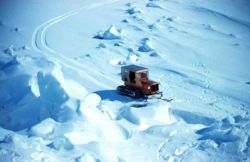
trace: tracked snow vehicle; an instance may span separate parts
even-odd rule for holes
[[[117,89],[119,93],[125,95],[135,98],[146,97],[150,95],[161,94],[159,91],[159,83],[155,81],[149,80],[149,75],[148,68],[140,67],[142,66],[132,65],[127,65],[129,66],[125,66],[121,67],[121,75],[123,82],[124,80],[124,85],[118,86]]]

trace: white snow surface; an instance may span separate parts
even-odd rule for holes
[[[58,0],[54,2],[47,0],[1,0],[0,5],[0,162],[137,162],[226,161],[224,162],[250,161],[250,57],[249,53],[250,47],[250,2],[246,0],[210,0],[206,1],[198,0],[185,1],[181,0]],[[166,99],[173,99],[170,103],[157,99],[150,99],[147,104],[143,101],[119,95],[116,91],[117,86],[123,84],[120,74],[120,66],[135,64],[149,68],[150,78],[160,82],[160,89]]]

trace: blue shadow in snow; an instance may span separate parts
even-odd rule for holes
[[[186,122],[190,124],[202,124],[208,126],[217,122],[216,119],[200,115],[196,113],[186,111],[175,109],[171,111],[173,112],[172,113],[177,116],[181,118]]]

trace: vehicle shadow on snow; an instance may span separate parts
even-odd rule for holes
[[[101,97],[102,100],[119,101],[125,103],[135,101],[135,99],[131,98],[130,97],[119,94],[116,90],[102,90],[100,91],[93,92],[97,94]]]

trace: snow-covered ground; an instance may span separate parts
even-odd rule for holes
[[[0,162],[28,162],[32,161],[55,162],[116,162],[205,161],[250,161],[250,53],[250,2],[246,0],[139,0],[59,0],[55,1],[45,0],[0,0]],[[123,84],[120,75],[120,66],[134,64],[150,68],[150,78],[161,83],[160,88],[166,98],[174,98],[170,103],[160,100],[153,99],[145,106],[141,107],[137,101],[125,96],[120,96],[116,91],[117,86]]]

